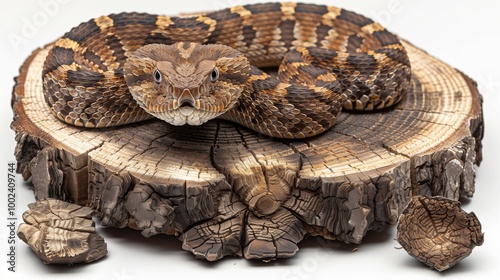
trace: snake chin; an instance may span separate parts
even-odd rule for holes
[[[176,110],[170,110],[161,112],[157,112],[153,114],[157,118],[162,120],[175,126],[189,125],[196,126],[201,125],[210,120],[215,118],[221,114],[216,112],[203,111],[192,107],[181,107]]]

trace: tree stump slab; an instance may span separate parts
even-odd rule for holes
[[[403,40],[412,64],[412,85],[408,96],[393,109],[370,113],[342,113],[334,127],[318,137],[294,141],[269,138],[232,123],[214,120],[198,127],[174,127],[158,119],[121,127],[102,129],[86,129],[70,126],[57,120],[50,112],[43,99],[41,75],[43,62],[51,45],[34,51],[21,68],[12,99],[15,116],[12,127],[16,133],[18,169],[25,179],[32,177],[36,200],[55,198],[91,207],[104,225],[139,229],[145,237],[157,234],[174,234],[179,236],[184,248],[199,257],[214,261],[230,254],[251,259],[273,259],[293,256],[298,250],[297,244],[308,235],[317,235],[350,243],[360,243],[368,230],[381,231],[394,224],[411,197],[417,195],[438,195],[457,200],[461,195],[472,196],[474,192],[474,165],[481,162],[481,140],[483,135],[482,100],[474,82],[462,73]]]

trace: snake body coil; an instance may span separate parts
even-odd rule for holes
[[[74,28],[55,42],[45,62],[43,70],[43,87],[46,101],[54,114],[60,119],[70,124],[87,127],[109,127],[141,121],[154,116],[175,125],[199,125],[213,118],[230,120],[266,135],[282,138],[301,138],[313,136],[323,132],[331,127],[342,108],[349,110],[371,110],[385,108],[398,102],[407,93],[411,75],[409,59],[399,39],[377,23],[358,14],[334,7],[299,3],[268,3],[235,7],[191,17],[170,17],[139,13],[123,13],[95,18]],[[263,72],[259,67],[279,67],[276,76]]]

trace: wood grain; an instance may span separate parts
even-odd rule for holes
[[[92,207],[104,225],[137,228],[146,236],[157,234],[177,234],[183,243],[183,248],[192,252],[197,257],[214,261],[230,254],[249,258],[270,259],[294,256],[298,249],[297,243],[310,234],[351,243],[360,243],[368,230],[381,231],[396,223],[399,214],[413,196],[418,194],[439,195],[456,200],[462,195],[471,197],[474,192],[474,165],[481,162],[481,142],[483,134],[482,100],[474,82],[465,75],[403,40],[412,64],[412,85],[408,96],[393,109],[370,113],[342,113],[334,127],[320,136],[300,141],[288,141],[266,137],[229,122],[211,121],[200,127],[174,127],[158,120],[108,129],[85,129],[69,126],[54,118],[43,100],[41,81],[42,64],[51,46],[36,50],[21,69],[13,95],[14,120],[11,127],[16,130],[18,169],[25,179],[33,178],[36,199],[53,197]]]

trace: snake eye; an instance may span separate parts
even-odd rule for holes
[[[213,68],[215,69],[211,72],[210,77],[211,82],[213,82],[217,81],[217,80],[219,77],[219,72],[217,68]]]
[[[161,82],[161,78],[162,78],[161,74],[158,69],[155,68],[153,72],[153,76],[154,80],[156,83],[160,83]]]

